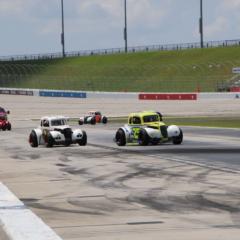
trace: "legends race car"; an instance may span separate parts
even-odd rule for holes
[[[1,107],[0,108],[0,129],[4,131],[7,130],[9,130],[10,132],[11,128],[11,124],[8,120],[7,115],[11,113],[9,111],[5,111],[5,109]]]
[[[87,136],[85,131],[78,129],[71,129],[69,125],[67,125],[67,118],[62,116],[54,116],[50,117],[45,117],[41,118],[40,122],[40,126],[37,128],[32,130],[29,136],[29,142],[32,147],[37,147],[40,145],[44,145],[47,147],[51,147],[54,145],[63,145],[68,146],[71,144],[78,144],[82,146],[87,144]]]
[[[174,125],[167,126],[162,120],[162,115],[158,112],[149,111],[145,112],[134,113],[130,114],[128,118],[128,124],[126,124],[122,127],[117,130],[114,141],[120,146],[124,146],[128,143],[137,143],[140,145],[150,145],[148,144],[156,145],[160,143],[168,142],[170,141],[174,144],[181,144],[183,140],[183,132],[178,126]]]
[[[97,123],[101,123],[106,124],[108,120],[107,117],[102,115],[100,111],[89,111],[87,115],[83,117],[80,117],[79,121],[79,125],[86,124],[91,124],[93,125]]]

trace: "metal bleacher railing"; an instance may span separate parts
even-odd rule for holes
[[[143,46],[129,47],[128,50],[129,53],[134,52],[140,52],[157,51],[180,50],[195,48],[200,48],[201,46],[199,42],[194,42],[196,43],[189,43],[171,44],[153,45]],[[0,61],[17,61],[30,60],[53,59],[57,59],[62,58],[62,53],[58,52],[58,53],[37,54],[25,55],[0,56]],[[76,51],[66,52],[65,56],[68,57],[91,56],[89,55],[103,55],[119,53],[123,53],[125,52],[125,48],[111,48],[107,49],[84,50]],[[236,39],[234,40],[212,41],[205,42],[204,45],[205,48],[221,47],[236,46],[240,46],[240,39]]]

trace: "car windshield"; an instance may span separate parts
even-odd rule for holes
[[[66,120],[64,119],[56,119],[51,121],[51,125],[54,126],[66,125]]]
[[[143,119],[144,122],[147,123],[151,122],[155,122],[159,121],[159,116],[157,115],[147,115],[149,116],[144,116]]]

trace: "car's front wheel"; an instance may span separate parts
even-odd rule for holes
[[[78,139],[78,144],[81,146],[85,146],[87,143],[87,135],[85,131],[82,131],[82,135],[83,134],[81,139],[79,141]]]
[[[173,137],[172,140],[174,145],[180,145],[182,143],[183,139],[183,133],[181,129],[180,128],[180,132],[179,136]]]
[[[84,123],[85,122],[81,119],[78,121],[79,125],[83,125]]]

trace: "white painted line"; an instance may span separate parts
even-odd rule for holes
[[[12,193],[10,191],[6,186],[0,183],[0,224],[2,225],[3,229],[11,240],[62,240],[58,235],[37,216],[33,212],[26,208],[26,206]]]

